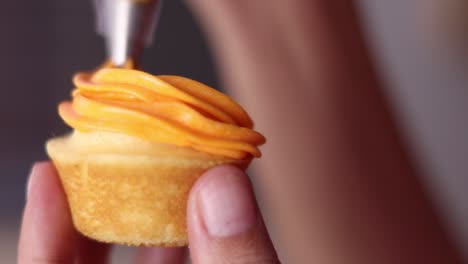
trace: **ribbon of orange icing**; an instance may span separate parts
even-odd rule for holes
[[[258,146],[265,142],[265,138],[259,133],[252,129],[253,125],[252,121],[244,109],[229,97],[208,86],[190,79],[178,76],[156,76],[134,69],[103,68],[93,73],[79,73],[75,75],[73,81],[76,87],[72,94],[73,98],[72,102],[62,102],[59,106],[59,114],[66,123],[78,131],[110,131],[123,133],[153,142],[157,142],[192,148],[199,151],[235,159],[244,159],[250,156],[257,157],[261,155]]]

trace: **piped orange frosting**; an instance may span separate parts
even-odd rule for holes
[[[243,159],[251,157],[258,157],[262,154],[257,147],[265,142],[265,138],[259,133],[253,130],[253,123],[249,116],[244,109],[229,97],[208,86],[193,80],[178,76],[155,76],[138,70],[106,67],[91,73],[79,73],[74,76],[73,81],[76,87],[72,94],[73,100],[64,102],[59,105],[59,114],[66,123],[75,129],[82,132],[99,131],[107,131],[123,133],[153,142],[163,143],[186,147],[211,154],[236,159]]]

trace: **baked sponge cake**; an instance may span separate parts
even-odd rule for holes
[[[92,73],[78,73],[74,78],[75,89],[72,93],[73,100],[61,103],[58,108],[61,118],[73,128],[72,132],[64,136],[50,139],[47,143],[47,151],[58,171],[67,197],[75,227],[82,234],[98,241],[131,245],[166,246],[187,246],[186,219],[186,203],[191,186],[204,171],[216,165],[230,163],[245,169],[254,157],[260,157],[258,146],[265,142],[265,137],[252,129],[253,123],[242,107],[225,95],[201,83],[180,76],[156,76],[137,70],[105,67]]]

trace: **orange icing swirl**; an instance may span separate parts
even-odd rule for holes
[[[262,154],[257,147],[265,142],[265,138],[259,133],[252,130],[253,124],[249,116],[244,109],[229,97],[208,86],[190,79],[178,76],[156,76],[140,71],[132,69],[104,68],[92,73],[79,73],[75,75],[73,81],[76,87],[72,94],[73,100],[64,102],[59,105],[59,114],[66,123],[78,131],[87,132],[98,130],[123,133],[149,141],[176,145],[190,148],[207,153],[235,159],[243,159],[251,157],[258,157]]]

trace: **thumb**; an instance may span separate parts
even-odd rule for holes
[[[223,165],[209,170],[203,174],[192,189],[189,197],[187,216],[188,232],[191,256],[194,264],[227,263],[239,264],[246,263],[279,263],[278,259],[259,212],[249,179],[245,173],[236,167],[229,165]]]

